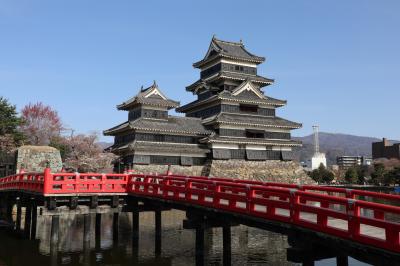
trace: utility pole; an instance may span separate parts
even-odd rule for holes
[[[314,136],[314,154],[318,154],[320,153],[319,148],[319,126],[315,125],[313,126]]]

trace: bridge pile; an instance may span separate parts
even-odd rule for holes
[[[42,173],[21,173],[0,179],[0,195],[5,192],[16,192],[31,195],[39,195],[45,199],[55,199],[59,197],[115,196],[126,197],[126,204],[130,204],[129,197],[173,203],[184,206],[194,206],[239,215],[244,217],[261,219],[283,223],[292,226],[306,229],[395,253],[400,253],[400,196],[367,191],[318,186],[302,186],[291,184],[273,183],[223,178],[216,178],[196,176],[169,175],[122,174],[76,173],[51,173],[49,168]]]

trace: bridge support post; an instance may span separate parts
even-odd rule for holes
[[[32,205],[31,201],[28,201],[26,204],[25,216],[24,227],[24,236],[29,239],[31,234],[31,229],[32,211]]]
[[[8,203],[7,198],[6,196],[2,196],[4,197],[0,198],[0,219],[6,219],[7,217],[7,207]]]
[[[90,204],[90,209],[94,209],[97,208],[98,204],[98,196],[96,195],[92,196],[91,195]]]
[[[138,238],[139,234],[139,212],[137,211],[133,211],[132,214],[132,235],[134,238]]]
[[[91,224],[91,218],[90,214],[84,214],[84,237],[83,235],[84,246],[86,245],[84,244],[90,243]]]
[[[92,222],[91,215],[92,214],[84,214],[84,219],[83,238],[83,257],[84,265],[90,265],[90,245],[91,235],[92,225],[91,220]]]
[[[59,236],[59,215],[54,215],[52,216],[51,217],[52,221],[51,232],[51,245],[56,244],[58,242]]]
[[[21,200],[22,199],[18,198],[16,204],[17,204],[17,208],[16,221],[15,230],[18,232],[20,232],[21,228],[21,221],[22,211]]]
[[[336,261],[337,266],[348,266],[348,256],[344,256],[344,255],[342,256],[337,256]]]
[[[10,196],[8,196],[7,199],[7,205],[6,216],[6,220],[12,224],[13,222],[12,216],[13,208],[14,203]]]
[[[161,211],[156,211],[154,212],[155,224],[155,250],[156,256],[160,256],[161,254],[162,245],[161,241],[161,232],[162,228],[161,221]]]
[[[58,265],[58,250],[59,230],[59,215],[54,215],[50,218],[52,219],[51,232],[50,247],[51,265]]]
[[[96,213],[95,216],[95,234],[96,240],[95,245],[96,249],[100,249],[101,245],[101,217],[102,219],[101,213]]]
[[[134,207],[133,205],[134,209],[132,209],[132,255],[133,263],[136,264],[139,258],[139,212],[137,208],[137,201]]]
[[[205,240],[204,242],[205,235],[205,231],[204,226],[199,225],[195,230],[196,232],[195,257],[196,261],[196,266],[201,266],[205,265],[204,256],[204,252]]]
[[[113,243],[117,246],[118,246],[119,230],[119,212],[114,212],[113,215],[113,241],[117,243]]]
[[[32,218],[30,234],[30,239],[32,240],[36,239],[37,220],[37,204],[35,200],[35,198],[32,203],[32,210],[31,214]]]
[[[161,210],[156,210],[155,213],[155,252],[156,256],[160,256],[162,251],[162,214]]]
[[[70,203],[69,201],[70,207],[71,210],[75,210],[77,208],[78,204],[78,197],[74,196],[70,198]]]
[[[223,226],[223,265],[226,266],[231,265],[231,228],[228,224],[228,226]]]

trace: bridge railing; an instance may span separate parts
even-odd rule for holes
[[[1,178],[0,179],[0,191],[3,190],[27,191],[31,192],[40,193],[43,191],[44,184],[43,186],[44,174],[45,173],[36,173],[22,172],[17,174]]]
[[[179,176],[131,175],[128,182],[128,193],[166,199],[178,202],[182,202],[224,210],[235,213],[240,213],[258,217],[292,224],[328,234],[397,252],[400,252],[399,236],[400,232],[400,223],[386,219],[387,215],[400,215],[400,207],[370,202],[353,198],[339,197],[318,192],[303,191],[296,188],[250,184],[242,182],[233,182],[210,178],[195,178]],[[384,214],[370,216],[367,211]]]
[[[396,206],[400,206],[400,196],[384,193],[369,191],[362,190],[341,188],[324,186],[312,185],[302,185],[292,184],[273,182],[266,182],[251,180],[245,180],[232,178],[218,177],[191,176],[177,175],[158,175],[168,177],[169,176],[205,180],[210,180],[217,181],[230,182],[242,184],[248,184],[264,186],[273,187],[290,188],[327,195],[331,195],[339,197],[354,199],[358,199],[366,201],[377,202],[385,202],[383,203]],[[376,213],[377,217],[382,214]]]
[[[88,173],[51,173],[50,169],[47,168],[43,173],[20,173],[10,176],[0,178],[0,190],[6,190],[25,191],[42,194],[45,196],[53,195],[68,194],[103,193],[126,193],[127,188],[128,174],[110,174]]]
[[[127,182],[128,180],[128,175],[124,174],[84,173],[51,173],[49,169],[46,169],[44,176],[44,187],[43,194],[46,195],[69,194],[101,193],[126,193]]]

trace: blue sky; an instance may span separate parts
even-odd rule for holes
[[[107,129],[126,120],[127,113],[115,110],[115,105],[136,94],[141,85],[148,86],[155,79],[166,95],[184,104],[194,99],[193,95],[185,91],[185,87],[198,79],[199,73],[191,64],[203,58],[213,34],[222,39],[236,41],[242,40],[251,52],[268,58],[259,68],[259,73],[276,80],[275,84],[266,88],[265,93],[270,96],[288,100],[288,105],[278,110],[278,115],[304,124],[302,129],[294,131],[294,135],[301,136],[311,133],[313,124],[320,124],[321,131],[400,139],[399,111],[400,87],[400,1],[370,1],[366,0],[338,1],[124,1],[36,1],[0,0],[0,95],[6,97],[20,109],[27,103],[40,101],[57,109],[66,126],[83,133]]]

